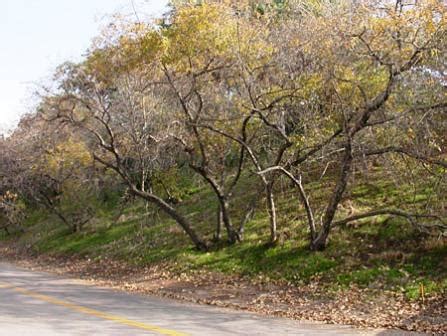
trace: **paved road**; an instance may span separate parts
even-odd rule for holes
[[[361,331],[342,326],[333,326],[298,322],[284,319],[268,318],[253,314],[184,303],[147,296],[123,293],[87,285],[77,280],[72,280],[48,274],[21,269],[6,263],[0,263],[0,336],[57,335],[165,335],[179,336],[184,335],[391,335],[403,335],[397,332]]]

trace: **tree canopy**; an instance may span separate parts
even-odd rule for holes
[[[76,232],[94,217],[93,200],[105,184],[120,182],[133,195],[162,211],[176,221],[198,249],[205,250],[212,244],[176,206],[182,199],[180,180],[186,177],[191,183],[206,186],[216,197],[216,218],[208,218],[214,233],[214,241],[221,239],[221,227],[225,229],[228,242],[234,244],[243,239],[244,227],[254,208],[265,202],[269,219],[269,244],[274,245],[278,242],[278,227],[288,225],[279,221],[276,199],[281,185],[287,183],[309,237],[309,248],[320,251],[327,246],[332,228],[374,216],[400,216],[421,230],[446,229],[447,103],[447,9],[444,2],[435,0],[412,1],[171,1],[171,11],[160,22],[114,22],[95,41],[82,62],[61,64],[54,76],[55,89],[42,91],[40,108],[22,121],[15,133],[0,142],[4,152],[0,160],[0,204],[22,200],[25,204],[36,203],[47,207]],[[408,184],[435,194],[422,203],[404,202],[397,207],[367,203],[360,212],[343,211],[353,180],[367,181],[372,171],[378,170],[398,184]],[[256,192],[257,198],[240,205],[233,202],[241,184],[247,181]],[[324,195],[315,191],[316,183],[325,190]]]

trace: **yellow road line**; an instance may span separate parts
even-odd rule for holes
[[[162,335],[177,336],[187,336],[187,334],[173,330],[165,329],[157,326],[134,321],[121,317],[113,315],[78,305],[52,297],[34,292],[23,288],[17,287],[4,283],[0,283],[0,288],[10,288],[15,291],[30,297],[44,301],[48,303],[65,307],[88,315],[93,316],[107,320],[113,321],[120,324],[129,326],[141,329],[158,333]]]

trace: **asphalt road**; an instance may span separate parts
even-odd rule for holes
[[[343,326],[324,325],[308,322],[300,322],[284,319],[270,318],[248,313],[185,303],[148,296],[135,295],[87,285],[81,281],[68,279],[44,273],[25,270],[6,263],[0,263],[0,336],[55,335],[170,335],[176,336],[185,335],[393,335],[404,335],[404,333],[389,331],[364,331]]]

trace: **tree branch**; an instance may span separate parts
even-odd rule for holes
[[[333,222],[333,226],[339,226],[344,225],[350,222],[365,218],[374,217],[381,215],[389,215],[406,218],[412,225],[418,228],[425,227],[423,228],[432,227],[439,227],[440,229],[447,230],[447,223],[439,216],[427,214],[411,214],[399,209],[378,209],[380,210],[375,210],[361,214],[351,216],[341,220]],[[418,224],[416,220],[420,218],[433,219],[439,221],[439,224],[429,225],[431,226],[422,225]]]
[[[400,147],[390,146],[386,147],[377,149],[361,153],[361,155],[369,156],[378,155],[382,155],[386,153],[397,153],[402,154],[423,162],[431,164],[440,166],[447,169],[447,161],[435,159]]]

